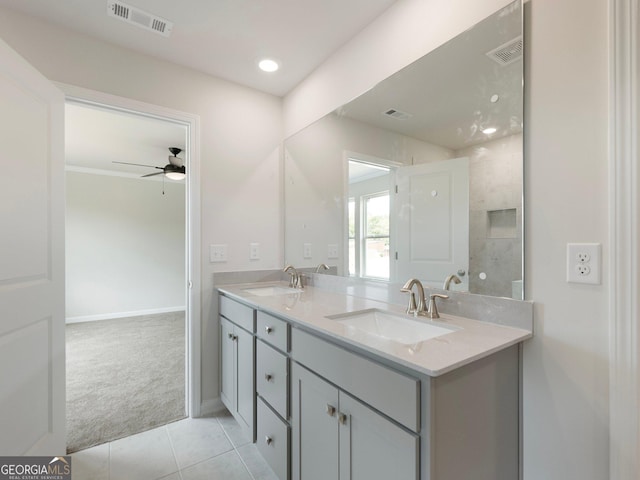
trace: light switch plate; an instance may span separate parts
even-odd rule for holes
[[[601,244],[597,243],[567,243],[567,282],[572,283],[592,284],[597,285],[601,284]]]
[[[249,247],[249,259],[252,260],[259,260],[260,256],[260,254],[259,250],[260,244],[258,243],[250,243]]]
[[[217,263],[226,262],[228,258],[227,255],[227,244],[218,244],[214,245],[210,245],[210,263]]]
[[[330,244],[328,245],[328,249],[327,258],[330,259],[338,259],[338,245],[336,244]]]

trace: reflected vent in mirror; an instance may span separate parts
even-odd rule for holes
[[[385,116],[400,120],[404,120],[408,119],[412,117],[412,114],[395,109],[392,108],[382,112]]]
[[[523,41],[522,36],[519,36],[514,39],[501,45],[495,49],[486,53],[487,56],[499,64],[505,66],[510,64],[522,58],[523,50]]]
[[[107,1],[107,14],[110,16],[154,32],[167,37],[169,36],[173,27],[172,23],[158,16],[148,13],[119,1]]]

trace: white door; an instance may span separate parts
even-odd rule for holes
[[[396,239],[396,281],[403,282],[411,278],[419,278],[425,285],[441,288],[446,277],[451,274],[464,273],[459,275],[462,281],[461,285],[455,285],[455,290],[468,291],[469,239],[468,186],[468,158],[461,158],[397,168],[396,173],[396,180],[398,188],[395,205]]]
[[[65,404],[64,218],[64,95],[1,40],[0,41],[0,191],[0,375],[0,455],[66,455]]]

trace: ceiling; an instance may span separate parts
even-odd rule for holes
[[[123,176],[140,177],[146,174],[160,171],[149,167],[125,165],[113,163],[115,161],[163,167],[168,163],[169,147],[185,148],[186,136],[186,127],[166,121],[89,106],[67,103],[65,109],[65,156],[67,169],[78,171],[91,171],[95,173],[115,174]],[[149,179],[162,179],[162,174]],[[177,156],[184,159],[184,152]]]
[[[167,37],[107,15],[107,0],[0,0],[0,5],[111,43],[279,96],[284,96],[304,79],[333,53],[392,5],[396,0],[128,0],[123,3],[174,23],[171,34]],[[281,65],[280,71],[270,74],[259,71],[257,61],[264,57],[275,58]]]

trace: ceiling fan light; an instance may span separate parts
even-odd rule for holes
[[[171,180],[183,180],[186,176],[186,174],[181,172],[175,171],[172,172],[167,172],[166,171],[165,176]]]

